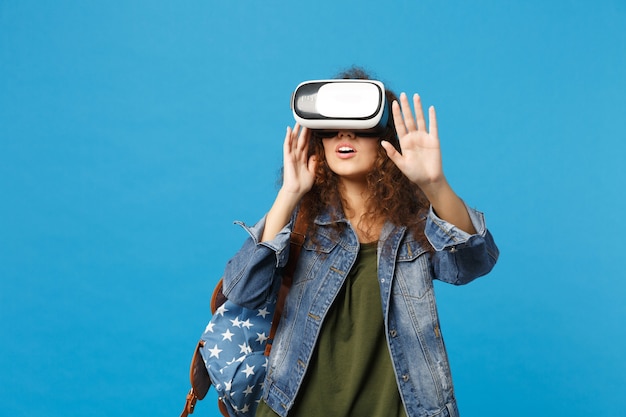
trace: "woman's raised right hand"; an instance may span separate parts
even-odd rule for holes
[[[261,238],[261,242],[273,239],[288,222],[293,211],[301,199],[312,187],[314,183],[317,160],[315,156],[308,157],[309,142],[311,134],[307,128],[301,128],[297,123],[293,129],[287,127],[283,150],[284,155],[283,178],[283,183],[273,204],[267,215],[264,230]]]
[[[311,136],[311,132],[308,128],[295,124],[294,128],[288,127],[287,128],[283,149],[283,156],[284,162],[282,191],[293,194],[299,199],[311,189],[314,183],[317,164],[317,160],[315,156],[308,157],[309,144]]]

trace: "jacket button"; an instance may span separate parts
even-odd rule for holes
[[[394,329],[393,328],[390,332],[390,336],[394,338],[397,336],[397,331]]]
[[[402,374],[402,379],[404,382],[408,382],[409,378],[409,375],[408,374],[404,374],[403,376]]]

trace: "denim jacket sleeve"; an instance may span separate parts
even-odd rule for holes
[[[241,222],[234,222],[244,228],[249,235],[241,248],[227,263],[223,277],[223,293],[231,301],[241,306],[252,309],[256,308],[265,303],[272,293],[278,290],[282,277],[282,269],[288,261],[289,251],[290,234],[292,227],[293,219],[270,241],[260,242],[265,225],[266,218],[265,216],[251,228]]]
[[[466,205],[472,223],[477,232],[472,235],[441,219],[436,215],[431,206],[425,228],[425,234],[435,251],[432,258],[433,262],[433,269],[435,278],[445,282],[457,285],[463,285],[491,271],[499,256],[499,251],[490,233],[486,227],[483,213],[471,208]]]

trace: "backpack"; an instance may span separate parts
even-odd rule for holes
[[[181,417],[185,417],[193,413],[197,400],[203,400],[212,384],[218,393],[218,408],[224,417],[243,416],[254,416],[261,397],[271,347],[285,300],[290,288],[295,267],[305,238],[303,216],[298,213],[293,231],[290,236],[290,250],[288,262],[284,269],[282,282],[279,294],[255,311],[237,305],[227,299],[222,292],[222,279],[216,284],[211,300],[212,317],[195,348],[190,367],[190,379],[191,385]]]

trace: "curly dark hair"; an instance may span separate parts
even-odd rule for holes
[[[367,176],[369,196],[366,202],[366,212],[361,220],[363,224],[371,225],[382,219],[397,225],[406,226],[425,248],[430,248],[424,234],[424,219],[429,206],[429,202],[420,188],[409,180],[388,157],[384,148],[380,145],[374,166]],[[316,155],[318,159],[315,182],[312,188],[302,199],[301,206],[306,222],[309,226],[309,235],[314,237],[317,227],[314,222],[317,216],[329,207],[333,208],[332,213],[337,218],[346,208],[346,202],[342,199],[339,178],[329,167],[326,160],[322,142],[313,131],[309,151],[309,155]],[[338,74],[337,79],[371,79],[367,72],[359,67],[353,67]],[[386,130],[380,137],[393,144],[398,138],[390,115]],[[390,103],[398,99],[396,95],[386,88],[386,99]],[[334,223],[335,234],[346,226],[342,223]]]

